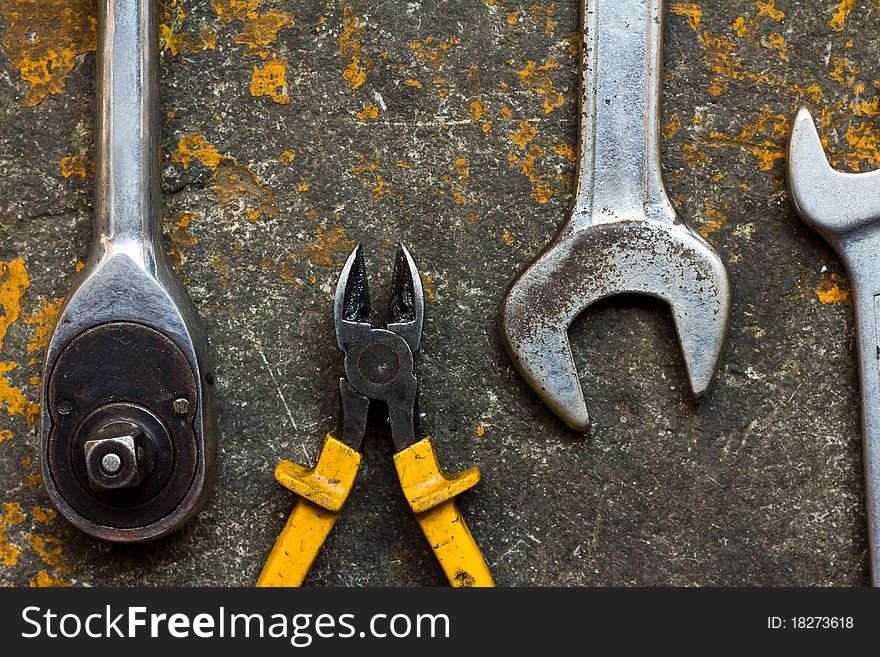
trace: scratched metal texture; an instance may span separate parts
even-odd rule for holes
[[[365,244],[377,308],[387,297],[396,240],[409,245],[424,275],[427,294],[424,340],[418,362],[423,422],[448,470],[479,465],[483,482],[461,498],[462,510],[500,585],[864,585],[867,581],[854,338],[846,277],[830,249],[795,218],[783,183],[783,149],[793,111],[803,102],[813,109],[836,165],[847,171],[877,168],[880,13],[875,0],[708,0],[667,4],[663,117],[667,187],[682,215],[714,244],[729,266],[734,293],[732,325],[716,385],[701,406],[691,402],[670,316],[659,303],[633,297],[605,302],[578,319],[570,334],[595,426],[588,437],[572,433],[547,410],[511,368],[494,328],[496,309],[512,277],[538,253],[564,219],[571,200],[577,123],[579,1],[463,0],[308,2],[301,0],[168,0],[164,8],[161,69],[165,243],[205,322],[217,365],[221,434],[217,491],[194,523],[170,538],[146,546],[120,547],[89,539],[55,515],[39,479],[34,417],[42,350],[55,308],[88,250],[92,206],[94,0],[0,1],[0,583],[14,585],[251,585],[295,500],[271,476],[279,458],[313,463],[335,416],[342,362],[333,335],[332,294],[341,265],[356,241]],[[366,440],[366,456],[354,493],[308,577],[307,585],[443,585],[442,573],[405,504],[394,473],[390,438],[380,422]]]

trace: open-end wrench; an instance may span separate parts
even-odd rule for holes
[[[805,222],[813,228],[832,246],[843,262],[851,284],[857,336],[861,384],[863,446],[870,561],[872,584],[880,587],[880,492],[880,170],[863,173],[845,173],[834,170],[829,164],[809,109],[801,108],[797,114],[790,136],[787,155],[787,171],[788,185],[795,209]]]
[[[568,327],[581,312],[598,300],[622,293],[643,293],[663,300],[671,307],[694,397],[700,398],[711,384],[725,339],[730,311],[730,292],[726,269],[715,251],[677,215],[665,191],[661,173],[659,136],[663,1],[659,0],[589,0],[584,7],[584,43],[579,168],[574,207],[570,219],[534,262],[514,281],[500,311],[501,337],[519,371],[538,394],[573,430],[586,431],[589,427],[588,412],[568,340]]]
[[[212,375],[206,365],[207,344],[190,299],[166,260],[161,243],[161,189],[158,110],[158,33],[157,0],[100,0],[97,66],[96,157],[94,232],[91,254],[61,311],[46,353],[41,402],[41,459],[44,482],[54,503],[68,520],[84,531],[107,540],[130,542],[149,540],[173,531],[194,514],[212,489],[216,438]]]

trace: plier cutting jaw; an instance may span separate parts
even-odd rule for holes
[[[418,426],[417,401],[418,386],[414,371],[414,354],[420,345],[424,313],[423,291],[418,270],[408,250],[401,244],[398,249],[392,284],[391,322],[384,328],[375,328],[371,322],[371,309],[363,250],[359,245],[352,253],[343,268],[337,288],[335,306],[335,322],[338,345],[344,353],[345,378],[340,379],[340,421],[339,432],[342,441],[359,452],[366,427],[367,415],[371,400],[383,402],[387,405],[392,438],[398,453],[416,443]]]
[[[386,403],[395,451],[394,460],[403,493],[452,586],[494,586],[490,572],[455,502],[455,496],[477,484],[480,476],[477,467],[452,476],[441,470],[430,437],[418,438],[418,385],[414,370],[414,352],[419,349],[424,315],[423,291],[418,270],[408,250],[400,244],[395,264],[390,322],[383,327],[373,326],[363,248],[357,246],[344,265],[337,287],[334,309],[337,341],[344,354],[345,377],[340,379],[340,411],[338,435],[328,434],[316,467],[309,469],[288,461],[281,461],[275,471],[276,480],[301,497],[268,558],[256,585],[261,586],[300,586],[332,528],[352,488],[359,468],[370,403]]]

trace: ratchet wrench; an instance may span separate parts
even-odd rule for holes
[[[217,433],[213,396],[214,379],[207,363],[207,342],[190,299],[168,263],[161,244],[161,179],[159,163],[158,34],[157,0],[100,0],[97,64],[96,162],[93,242],[89,258],[62,307],[46,353],[41,398],[41,467],[47,491],[62,514],[79,529],[102,539],[120,542],[149,541],[175,530],[195,514],[212,490]]]

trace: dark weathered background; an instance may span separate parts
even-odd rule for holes
[[[162,91],[166,244],[207,326],[218,366],[222,432],[217,493],[195,522],[170,539],[142,547],[114,547],[88,538],[57,517],[39,480],[35,431],[41,351],[59,303],[87,252],[91,221],[95,0],[0,0],[0,584],[252,584],[295,499],[271,477],[280,457],[312,462],[335,416],[341,362],[332,330],[332,292],[342,262],[356,241],[366,244],[375,297],[386,298],[395,240],[409,244],[425,276],[427,320],[419,367],[424,422],[449,470],[479,464],[484,481],[462,500],[464,513],[500,585],[697,584],[866,584],[866,563],[854,342],[847,283],[831,250],[794,217],[783,183],[783,150],[792,113],[801,102],[813,108],[835,165],[849,171],[877,168],[880,4],[873,0],[708,0],[667,4],[664,122],[666,185],[681,213],[715,245],[729,266],[735,297],[730,337],[715,388],[701,406],[691,403],[670,317],[661,305],[636,298],[605,303],[578,321],[571,334],[596,428],[588,437],[573,434],[554,417],[511,369],[494,329],[495,310],[511,278],[542,248],[565,217],[571,196],[577,123],[578,0],[460,0],[312,2],[301,0],[166,0],[163,21]],[[367,456],[354,493],[307,582],[327,585],[442,584],[442,574],[404,503],[392,468],[390,439],[379,427],[367,440]]]

